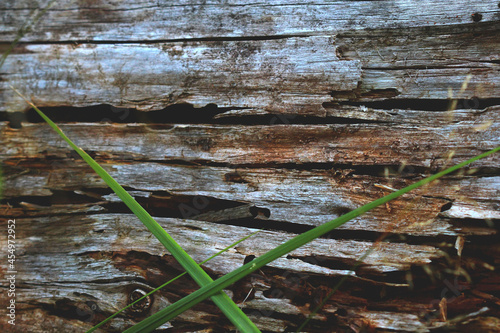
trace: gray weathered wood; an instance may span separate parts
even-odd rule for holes
[[[142,109],[160,109],[176,103],[190,103],[198,107],[213,103],[220,106],[259,107],[277,111],[310,109],[313,114],[323,110],[322,103],[331,100],[329,93],[334,90],[354,90],[361,75],[359,62],[350,60],[340,61],[335,55],[335,49],[331,37],[308,37],[258,41],[224,41],[179,43],[99,45],[90,44],[72,45],[25,45],[23,55],[16,53],[7,58],[4,68],[10,84],[31,98],[40,106],[52,106],[68,104],[84,106],[104,103]],[[3,100],[0,110],[23,110],[27,105],[8,87],[7,82],[2,82]],[[46,95],[50,90],[51,96]]]
[[[72,300],[66,306],[81,305],[90,300],[97,304],[102,312],[114,312],[127,304],[128,293],[137,288],[148,291],[174,276],[174,272],[163,272],[156,265],[167,261],[168,254],[160,243],[152,238],[135,216],[121,214],[90,215],[85,218],[53,217],[30,219],[17,219],[16,223],[23,226],[19,233],[18,251],[23,251],[18,263],[18,275],[22,277],[20,284],[43,286],[43,291],[31,287],[18,298],[19,303],[27,302],[42,308],[62,308],[65,300]],[[332,276],[349,274],[363,283],[396,287],[391,283],[380,282],[362,278],[370,272],[404,271],[413,264],[422,264],[443,256],[442,252],[430,246],[382,243],[375,246],[369,242],[319,239],[291,253],[291,258],[280,258],[269,266],[294,271],[306,275],[320,275]],[[157,218],[160,223],[196,261],[201,261],[255,230],[231,226],[220,226],[214,230],[212,223],[188,220]],[[216,275],[225,274],[242,265],[245,255],[261,255],[294,235],[277,232],[263,231],[230,251],[206,263],[204,267]],[[373,245],[375,250],[364,262],[363,271],[359,277],[346,271],[332,269],[322,266],[329,260],[350,262]],[[171,303],[178,287],[170,287],[154,296],[155,304],[141,315],[150,314]],[[257,308],[273,307],[275,311],[286,313],[292,309],[294,314],[302,314],[300,307],[290,304],[288,309],[272,305],[273,299],[259,295],[255,302],[249,304],[250,309],[260,303]],[[190,311],[180,318],[191,321],[201,316]],[[314,265],[300,259],[310,257],[313,253],[319,258]],[[145,262],[135,258],[134,253],[152,257]],[[125,269],[125,260],[135,261],[133,270]],[[130,321],[116,323],[115,329],[123,329]],[[59,226],[48,235],[44,232],[54,224]],[[406,263],[400,264],[398,257],[404,253]],[[83,310],[80,316],[88,315]],[[45,235],[42,239],[36,235]]]
[[[175,103],[190,103],[199,107],[212,103],[224,107],[251,107],[279,112],[324,115],[323,102],[393,98],[447,99],[451,88],[453,96],[464,97],[496,98],[499,77],[497,73],[498,25],[494,22],[499,10],[495,1],[471,3],[467,1],[444,2],[433,0],[424,4],[405,1],[380,1],[372,4],[365,1],[299,4],[226,4],[200,5],[188,3],[171,6],[165,4],[133,5],[124,2],[105,4],[61,2],[47,12],[47,16],[24,40],[31,42],[15,49],[3,66],[9,82],[0,82],[3,99],[0,110],[24,110],[27,106],[7,85],[12,85],[35,100],[40,106],[109,104],[146,110],[162,108]],[[20,27],[29,16],[21,1],[7,8],[0,13],[5,18],[4,41],[14,40],[14,27]],[[40,45],[35,42],[48,39],[63,45]],[[482,15],[482,21],[475,24],[470,16],[476,12]],[[462,84],[469,74],[472,78],[465,90],[460,92]],[[86,23],[66,26],[66,21]],[[243,40],[223,40],[236,37]]]
[[[178,196],[183,195],[206,196],[242,204],[249,203],[269,210],[271,220],[310,225],[319,225],[361,205],[389,193],[379,184],[401,189],[413,181],[358,175],[345,176],[332,170],[316,170],[308,171],[277,169],[259,169],[195,166],[174,166],[145,162],[102,164],[105,168],[122,186],[146,192],[145,197],[151,197],[147,192],[162,191]],[[454,179],[442,180],[438,186],[430,186],[391,203],[389,208],[380,208],[341,227],[342,229],[363,230],[421,235],[459,235],[461,230],[439,217],[440,212],[446,204],[452,203],[451,212],[443,216],[458,218],[457,210],[467,218],[474,213],[484,218],[498,218],[497,200],[490,200],[498,197],[499,177]],[[30,195],[51,197],[53,191],[72,191],[82,187],[97,190],[108,186],[87,166],[80,162],[78,167],[72,162],[58,162],[6,180],[5,187],[11,189],[4,194],[11,198],[23,195]],[[238,174],[239,182],[227,175]],[[459,207],[454,207],[455,201]]]
[[[104,158],[109,157],[120,159],[168,161],[182,160],[196,162],[224,163],[228,165],[267,165],[320,163],[331,166],[344,164],[353,165],[377,165],[425,167],[435,170],[446,164],[456,163],[500,145],[500,107],[492,107],[480,112],[462,110],[456,114],[444,112],[410,112],[407,123],[402,112],[383,112],[385,118],[381,124],[348,124],[271,126],[211,125],[171,125],[159,126],[144,124],[69,124],[60,126],[75,142],[85,150],[97,152]],[[3,148],[0,153],[3,158],[43,158],[49,150],[53,157],[65,157],[69,151],[67,144],[45,124],[27,124],[20,130],[5,128],[1,137]],[[499,157],[494,156],[474,163],[475,167],[498,167]],[[351,112],[345,112],[344,117],[356,118]],[[454,156],[448,160],[451,150]],[[367,111],[365,115],[374,114]],[[335,116],[341,116],[339,111]]]
[[[494,23],[499,19],[497,1],[459,1],[429,0],[414,2],[405,0],[368,2],[360,0],[356,1],[304,1],[299,3],[283,1],[268,1],[259,3],[244,1],[213,1],[202,4],[191,0],[178,1],[174,3],[167,1],[101,1],[57,1],[48,11],[45,17],[26,38],[27,41],[123,41],[166,40],[202,38],[240,37],[245,38],[304,35],[336,34],[340,32],[350,32],[368,28],[373,29],[392,29],[406,33],[405,29],[416,27],[457,27],[474,23],[471,16],[474,12],[482,14],[482,23]],[[0,13],[2,20],[1,37],[3,41],[11,41],[16,37],[17,29],[25,24],[32,16],[33,9],[45,7],[49,0],[38,1],[36,4],[29,0],[5,0]]]
[[[259,227],[270,228],[203,266],[215,278],[241,265],[248,256],[261,254],[296,234],[451,165],[500,145],[499,1],[460,1],[423,0],[265,2],[223,1],[57,1],[29,31],[25,27],[51,0],[5,0],[0,6],[0,51],[5,52],[24,26],[26,33],[0,68],[0,153],[4,190],[0,208],[4,227],[8,218],[17,220],[17,332],[82,332],[127,304],[132,296],[148,291],[180,273],[181,268],[94,173],[45,124],[7,121],[29,107],[9,86],[17,88],[41,107],[68,107],[61,128],[130,191],[198,262]],[[498,324],[500,251],[498,244],[500,197],[499,158],[496,154],[426,188],[415,191],[345,225],[335,232],[289,254],[226,290],[262,330],[274,332],[293,331],[343,276],[346,282],[325,305],[305,331],[326,332],[398,331],[429,332],[438,330],[496,332]],[[126,116],[123,124],[107,123],[105,117],[92,123],[73,122],[90,106],[101,104],[151,111],[182,103],[193,104],[194,124],[136,123]],[[116,319],[102,331],[117,333],[198,288],[187,276]],[[161,327],[175,331],[229,331],[234,329],[211,301],[207,301]],[[369,248],[374,251],[351,271],[355,263]],[[1,316],[0,331],[13,331]],[[203,111],[218,110],[211,120]],[[0,297],[0,306],[7,307],[8,297]],[[5,273],[7,260],[1,261],[0,270]],[[175,114],[183,108],[160,111]],[[220,109],[200,107],[215,103]],[[1,241],[2,253],[7,253],[7,245]]]

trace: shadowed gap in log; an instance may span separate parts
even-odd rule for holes
[[[231,124],[254,125],[313,124],[346,124],[383,122],[382,120],[353,119],[330,116],[320,117],[289,114],[283,115],[264,112],[257,110],[249,110],[239,115],[233,116],[224,116],[229,111],[237,111],[243,108],[220,108],[214,104],[209,104],[201,108],[196,108],[189,104],[176,104],[161,110],[144,112],[131,108],[119,108],[108,105],[100,105],[85,107],[72,107],[68,106],[41,108],[54,122],[100,122],[123,123],[170,124]],[[382,100],[370,101],[358,101],[354,98],[347,101],[343,101],[323,103],[323,107],[335,109],[350,106],[357,107],[361,106],[381,110],[407,109],[425,111],[448,111],[455,105],[455,109],[480,110],[493,106],[500,105],[500,98],[444,99],[398,99],[386,98]],[[22,128],[22,122],[39,123],[43,121],[34,110],[30,109],[26,113],[18,112],[0,112],[0,121],[8,121],[11,128]],[[334,97],[345,92],[331,93]]]
[[[500,105],[500,98],[489,98],[483,99],[473,98],[471,99],[388,99],[372,101],[359,101],[353,100],[345,101],[341,101],[337,103],[324,103],[324,107],[332,107],[349,105],[347,106],[363,106],[375,109],[387,110],[400,109],[404,110],[407,109],[425,111],[448,111],[452,109],[465,109],[480,110],[491,106]],[[456,103],[456,107],[452,108],[452,103]]]

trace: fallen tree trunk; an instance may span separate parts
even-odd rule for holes
[[[152,214],[198,263],[257,229],[265,229],[202,267],[215,279],[290,238],[437,171],[500,145],[498,2],[489,1],[427,1],[414,3],[403,1],[341,1],[324,3],[198,4],[184,1],[178,3],[58,1],[7,56],[1,69],[0,134],[3,181],[2,222],[6,230],[16,221],[15,266],[11,268],[6,256],[0,265],[6,279],[15,272],[15,298],[7,296],[12,284],[2,284],[1,307],[16,299],[15,327],[3,316],[0,328],[15,332],[82,332],[183,271],[180,266],[84,162],[26,106],[8,85],[14,86],[46,111],[75,143],[88,152]],[[341,279],[346,281],[304,330],[310,332],[422,331],[497,331],[500,313],[498,224],[500,220],[500,159],[497,154],[382,206],[274,262],[226,290],[263,332],[294,331]],[[198,288],[190,278],[183,277],[112,320],[102,331],[118,333]],[[215,305],[208,300],[160,327],[168,331],[231,331],[232,327]],[[8,1],[1,10],[0,48],[5,51],[34,12],[30,1]],[[2,253],[8,254],[8,243],[2,241]]]

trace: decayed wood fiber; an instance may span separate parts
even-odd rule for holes
[[[103,104],[149,111],[189,102],[202,114],[210,103],[222,108],[208,124],[158,123],[60,123],[61,128],[137,198],[198,262],[260,227],[270,228],[203,266],[215,278],[240,266],[248,256],[261,254],[298,233],[325,222],[440,169],[499,146],[499,14],[498,1],[351,1],[287,3],[275,1],[259,3],[234,2],[92,1],[57,1],[21,40],[0,69],[0,149],[5,195],[0,205],[2,216],[17,220],[18,332],[82,332],[130,302],[132,295],[151,290],[181,272],[181,268],[82,161],[43,123],[8,124],[12,111],[27,111],[28,105],[10,89],[12,85],[41,107],[68,107],[68,113],[89,112],[75,107]],[[499,270],[498,228],[500,199],[499,156],[475,162],[469,169],[398,199],[283,257],[227,290],[263,331],[280,332],[295,329],[343,276],[348,278],[307,329],[312,332],[410,331],[421,332],[444,328],[454,331],[497,331]],[[103,331],[118,332],[198,288],[186,277],[115,320]],[[50,1],[6,0],[0,7],[0,50],[5,51],[27,21]],[[161,327],[175,331],[233,330],[213,303],[207,301]],[[452,98],[462,99],[452,113],[442,106]],[[374,250],[354,271],[349,270],[369,248]],[[0,327],[11,329],[1,318]]]

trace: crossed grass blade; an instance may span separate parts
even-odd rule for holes
[[[91,333],[111,320],[119,314],[124,311],[156,292],[165,287],[169,284],[180,278],[188,273],[186,272],[182,273],[158,287],[154,289],[145,295],[121,309],[95,326],[85,333]],[[201,262],[199,265],[201,265],[207,262],[225,252],[239,244],[249,238],[263,230],[260,229],[246,236],[231,244],[225,248],[213,255]]]
[[[213,281],[210,277],[151,216],[130,194],[96,162],[84,151],[73,143],[62,131],[62,130],[31,102],[15,89],[16,88],[10,87],[23,99],[50,125],[54,131],[70,145],[93,169],[118,196],[175,258],[200,287],[207,285]],[[242,332],[260,332],[256,326],[230,298],[226,293],[221,290],[211,295],[211,299],[234,325]]]
[[[410,191],[427,184],[445,175],[455,171],[473,162],[500,151],[500,146],[491,150],[421,180],[400,190],[373,201],[333,220],[304,233],[290,240],[261,256],[205,286],[173,304],[151,316],[125,331],[125,333],[129,333],[150,332],[164,323],[174,318],[181,313],[185,311],[249,274],[262,267],[274,260],[307,243],[319,237],[345,223],[352,219],[357,217]]]
[[[242,278],[272,261],[315,239],[354,218],[359,216],[374,208],[384,204],[412,190],[429,183],[445,175],[455,171],[475,161],[500,151],[500,146],[447,169],[404,188],[356,209],[340,217],[315,228],[292,239],[241,267],[215,281],[211,280],[209,276],[187,254],[118,183],[84,151],[69,140],[60,129],[33,104],[13,88],[21,97],[25,99],[56,132],[95,170],[159,240],[164,244],[174,257],[182,258],[186,261],[179,260],[181,264],[192,276],[201,288],[188,296],[142,321],[124,332],[149,332],[207,298],[211,297],[227,317],[243,332],[260,332],[257,328],[222,290]]]

